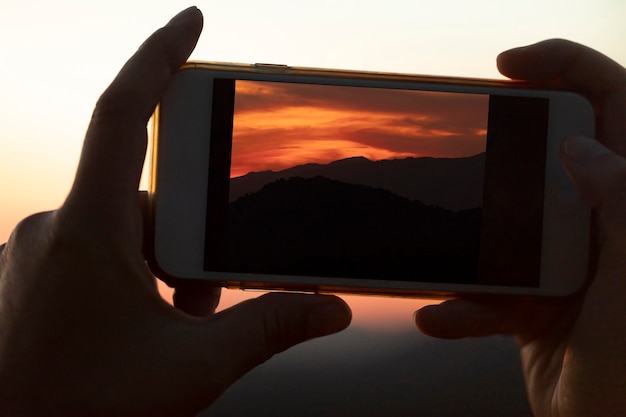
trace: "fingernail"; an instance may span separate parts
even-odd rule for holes
[[[196,6],[192,6],[180,12],[176,15],[168,22],[168,26],[171,25],[178,24],[186,21],[196,14],[199,10]]]
[[[351,320],[351,312],[349,308],[345,303],[339,302],[329,302],[317,306],[309,313],[307,323],[307,335],[310,337],[316,337],[331,334],[342,330],[348,326]]]
[[[604,155],[612,153],[612,151],[607,148],[595,139],[583,136],[574,136],[565,139],[562,145],[562,148],[565,155],[572,160],[579,163],[585,163]]]

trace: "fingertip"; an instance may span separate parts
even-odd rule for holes
[[[509,49],[500,53],[497,57],[496,60],[497,67],[500,73],[511,78],[510,72],[514,72],[515,67],[519,60],[523,60],[530,49],[531,50],[536,44],[531,45],[522,46]]]
[[[436,337],[444,337],[443,331],[446,331],[445,320],[443,322],[439,313],[441,309],[439,305],[428,305],[419,309],[413,313],[413,320],[418,330],[425,335]]]
[[[176,308],[190,315],[197,317],[209,317],[213,315],[219,303],[221,292],[221,288],[211,284],[210,282],[197,280],[184,280],[180,279],[175,285],[175,290],[173,296],[173,303]]]
[[[502,73],[502,70],[510,60],[514,59],[521,53],[523,54],[524,50],[529,47],[527,46],[518,47],[512,48],[502,52],[497,56],[496,61],[499,69]]]
[[[350,308],[346,302],[340,298],[335,296],[323,296],[327,299],[320,304],[314,305],[307,318],[307,337],[312,338],[324,336],[338,332],[348,327],[352,318],[352,313]]]
[[[513,79],[535,82],[543,82],[556,80],[565,72],[571,63],[575,60],[578,49],[578,44],[564,39],[549,39],[529,45],[515,48],[505,51],[498,55],[497,60],[497,66],[499,71],[504,75]]]
[[[579,164],[584,164],[592,162],[596,159],[606,155],[614,153],[598,141],[589,137],[581,135],[569,136],[561,142],[560,150],[562,159]]]
[[[414,313],[416,326],[423,334],[442,339],[456,339],[468,337],[480,337],[500,333],[508,333],[504,329],[503,320],[494,304],[477,302],[463,299],[452,299],[436,305],[425,306]]]
[[[198,38],[203,28],[204,20],[202,12],[196,6],[192,6],[182,11],[171,19],[166,26],[170,27],[175,26],[181,26],[183,31],[188,31],[192,38]]]
[[[171,35],[165,35],[166,40],[162,41],[164,45],[169,45],[177,52],[170,52],[171,65],[170,70],[172,72],[176,71],[188,57],[195,47],[203,28],[204,19],[201,11],[196,6],[192,6],[175,15],[162,29],[168,32],[175,32]],[[157,31],[154,36],[158,38],[161,31]]]
[[[424,320],[424,310],[431,306],[427,306],[419,309],[413,312],[413,320],[416,326],[419,331],[425,334],[429,334],[428,329],[428,320]]]
[[[183,10],[173,17],[170,20],[167,25],[168,26],[179,24],[184,24],[188,22],[199,18],[201,19],[203,18],[202,13],[195,5],[187,8]]]

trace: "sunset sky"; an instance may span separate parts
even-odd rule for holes
[[[592,46],[626,65],[626,26],[623,22],[626,6],[624,0],[528,0],[524,2],[483,0],[425,1],[403,0],[371,1],[367,0],[265,1],[217,1],[200,0],[195,3],[205,14],[205,29],[192,58],[218,61],[252,63],[259,62],[328,68],[499,78],[494,59],[503,50],[554,37],[568,38]],[[5,241],[16,223],[29,214],[57,207],[63,200],[71,184],[86,128],[95,102],[123,64],[149,34],[191,3],[179,0],[127,1],[23,0],[2,2],[0,17],[0,186],[0,241]],[[381,321],[386,328],[393,319],[410,327],[412,311],[418,302],[399,303],[391,299],[354,298],[355,323],[363,325]],[[390,140],[393,152],[413,152],[399,140]],[[237,291],[228,291],[224,297],[227,303],[241,296]],[[360,143],[380,137],[363,135]]]
[[[350,157],[361,156],[374,160],[429,156],[442,157],[464,157],[484,152],[485,148],[488,106],[488,97],[479,95],[319,85],[313,85],[273,82],[241,81],[236,82],[231,176],[235,177],[254,171],[271,170],[276,171],[306,163],[326,163]]]

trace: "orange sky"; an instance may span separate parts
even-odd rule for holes
[[[340,296],[349,304],[353,314],[352,324],[383,332],[391,332],[403,330],[414,330],[413,312],[426,305],[441,303],[441,299],[412,299],[408,298],[368,296],[342,295]],[[255,291],[231,290],[222,290],[218,312],[226,309],[242,301],[257,297],[263,292]],[[161,294],[166,301],[172,303],[173,290],[158,280],[158,287]]]
[[[455,157],[470,156],[484,151],[486,138],[488,97],[476,95],[365,88],[326,86],[239,80],[236,85],[235,112],[233,134],[233,157],[230,176],[235,177],[251,172],[267,170],[279,170],[306,163],[327,163],[352,156],[363,156],[373,160],[426,156],[443,157]]]

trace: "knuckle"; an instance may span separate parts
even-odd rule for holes
[[[34,214],[25,218],[16,225],[2,251],[3,262],[9,262],[9,264],[19,268],[27,267],[29,269],[36,268],[36,260],[40,258],[40,255],[49,253],[54,241],[53,234],[51,228],[55,212],[50,211]]]
[[[85,274],[92,274],[100,268],[98,259],[105,257],[110,261],[114,260],[109,252],[110,245],[99,236],[93,229],[59,215],[59,211],[53,211],[32,216],[24,220],[11,237],[7,245],[3,258],[16,268],[20,275],[29,274],[35,280],[48,281],[50,274],[55,273],[63,276],[65,280],[77,279],[81,281]],[[82,274],[75,274],[79,269]]]
[[[92,117],[93,120],[101,121],[104,120],[117,120],[128,117],[128,107],[127,103],[131,100],[133,95],[131,91],[118,89],[110,87],[101,95],[96,104]]]
[[[287,347],[285,342],[286,336],[286,331],[279,308],[274,306],[270,310],[265,312],[263,316],[263,325],[265,344],[265,357],[269,358],[275,354],[284,351]]]
[[[265,312],[263,316],[263,329],[265,341],[265,356],[268,358],[287,349],[292,346],[304,340],[304,336],[305,330],[303,325],[298,325],[298,320],[281,306],[277,304],[273,304]]]
[[[10,247],[25,245],[26,246],[31,247],[46,234],[41,232],[46,229],[50,219],[54,214],[54,211],[49,211],[47,212],[42,212],[31,215],[25,218],[18,223],[13,230],[6,245]]]
[[[15,236],[9,242],[30,252],[36,251],[39,255],[49,259],[57,259],[65,254],[85,254],[98,244],[93,228],[88,227],[88,225],[69,218],[61,210],[57,210],[37,214],[23,220],[14,232]]]

